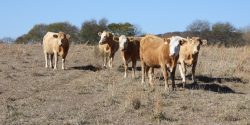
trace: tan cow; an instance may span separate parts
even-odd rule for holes
[[[198,37],[193,37],[191,38],[187,38],[188,42],[187,42],[180,47],[179,58],[178,62],[179,64],[179,69],[182,79],[183,87],[185,87],[186,81],[185,77],[186,73],[186,66],[192,66],[192,79],[194,83],[196,82],[195,79],[195,71],[198,59],[199,52],[200,48],[200,46],[206,44],[207,42],[206,40],[202,40]]]
[[[51,32],[47,32],[45,36],[43,38],[43,49],[45,57],[45,66],[47,69],[48,65],[48,57],[50,57],[50,68],[53,68],[53,63],[52,65],[53,57],[54,55],[55,60],[54,65],[54,69],[57,69],[58,55],[62,57],[62,69],[65,69],[64,65],[66,56],[67,56],[68,51],[69,47],[69,41],[70,35],[62,32],[57,33]]]
[[[172,82],[172,90],[174,90],[175,86],[174,79],[176,66],[177,64],[180,46],[182,44],[186,42],[184,38],[177,36],[165,39],[156,36],[150,35],[149,35],[141,39],[140,46],[140,55],[142,71],[142,83],[146,82],[145,81],[145,74],[147,69],[145,68],[149,67],[149,82],[152,86],[153,84],[152,80],[153,68],[157,68],[161,67],[165,82],[165,89],[169,88],[168,81],[168,73],[169,71],[171,76]]]
[[[103,58],[104,63],[103,66],[106,67],[107,63],[107,57],[109,60],[109,67],[112,68],[113,66],[113,61],[115,54],[119,48],[119,38],[114,36],[111,32],[104,31],[101,33],[100,31],[98,34],[100,37],[99,45],[98,45],[100,52],[104,55]]]
[[[124,77],[127,77],[127,72],[128,64],[131,60],[132,62],[132,78],[135,78],[135,74],[136,62],[138,60],[140,60],[140,54],[139,56],[140,47],[140,43],[141,37],[128,37],[128,39],[125,35],[121,35],[119,38],[119,46],[121,53],[122,58],[124,65],[125,72]]]

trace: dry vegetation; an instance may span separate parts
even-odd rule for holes
[[[101,59],[94,54],[94,47],[82,45],[72,45],[70,49],[66,62],[66,71],[60,69],[56,70],[48,69],[44,69],[44,58],[41,45],[18,45],[0,44],[0,124],[26,124],[36,124],[40,125],[55,124],[75,125],[94,124],[175,124],[183,125],[218,124],[241,124],[250,125],[250,47],[233,48],[215,47],[208,47],[202,48],[197,69],[197,84],[191,84],[189,79],[186,90],[178,90],[170,93],[164,91],[163,81],[159,70],[156,70],[156,85],[155,89],[150,88],[149,85],[142,85],[140,82],[140,72],[136,71],[136,79],[131,79],[131,70],[127,79],[123,78],[123,70],[118,66],[122,64],[119,52],[115,58],[115,69],[101,69]],[[181,82],[178,70],[176,76],[177,85]],[[62,64],[60,59],[59,66]]]

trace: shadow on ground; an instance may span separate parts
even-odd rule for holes
[[[229,87],[225,85],[221,85],[219,84],[227,82],[240,83],[245,84],[248,82],[241,79],[242,78],[232,77],[228,78],[224,78],[216,77],[218,78],[212,77],[210,77],[202,75],[198,75],[197,77],[196,75],[196,81],[199,83],[186,84],[186,88],[189,89],[199,89],[209,91],[221,93],[228,93],[245,94],[243,93],[235,92],[234,90]],[[190,79],[191,79],[191,75],[188,75],[187,78]]]
[[[202,75],[198,75],[197,77],[196,75],[196,80],[201,82],[208,83],[215,83],[213,82],[222,83],[228,82],[239,83],[245,84],[248,82],[245,80],[240,79],[242,78],[234,77],[228,77],[230,78],[222,77],[210,77]],[[187,78],[191,79],[191,75],[188,75]]]
[[[229,87],[224,85],[220,85],[215,83],[194,83],[190,84],[186,84],[186,87],[184,88],[198,90],[203,90],[215,92],[222,93],[233,93],[242,94],[244,93],[239,93],[234,91],[234,90]]]
[[[88,65],[84,66],[80,66],[70,67],[71,71],[72,69],[79,70],[87,70],[95,72],[100,70],[103,68],[96,66],[91,65]]]
[[[123,64],[119,66],[118,65],[117,71],[122,72],[124,72],[124,65]],[[136,71],[141,71],[141,67],[136,67]],[[132,67],[130,66],[128,66],[128,70],[131,71],[132,71]],[[132,63],[128,64],[131,65],[131,64]]]

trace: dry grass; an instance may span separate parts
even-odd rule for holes
[[[197,84],[192,84],[188,74],[187,88],[184,90],[179,90],[172,92],[165,92],[163,82],[160,70],[156,70],[155,89],[153,89],[148,85],[142,85],[140,82],[140,72],[136,71],[136,79],[131,79],[130,74],[128,78],[123,78],[123,70],[119,67],[122,63],[119,52],[117,53],[114,61],[115,65],[114,69],[104,69],[101,67],[102,61],[96,51],[95,47],[83,45],[71,45],[66,62],[66,71],[60,69],[56,70],[48,69],[44,69],[44,58],[41,45],[18,45],[0,44],[0,124],[5,124],[9,125],[16,124],[36,124],[40,125],[47,124],[82,125],[89,124],[178,124],[190,124],[194,125],[207,124],[250,124],[250,53],[250,47],[231,48],[215,47],[202,47],[197,68]],[[176,82],[178,87],[181,81],[179,71],[176,71]],[[62,62],[59,61],[59,68]]]

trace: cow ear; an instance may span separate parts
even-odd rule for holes
[[[102,33],[100,32],[98,32],[98,36],[101,36]]]
[[[207,45],[207,40],[201,40],[201,45]]]
[[[64,39],[65,35],[64,33],[60,31],[58,34],[58,36],[60,39]]]
[[[164,44],[170,44],[171,39],[169,38],[164,38]]]
[[[67,40],[68,39],[71,37],[68,33],[66,36]]]
[[[119,37],[114,36],[113,39],[115,41],[119,41]]]
[[[58,38],[58,35],[56,34],[53,35],[54,38]]]
[[[189,42],[187,41],[189,40],[184,38],[180,40],[179,43],[181,45],[182,45],[187,42]]]
[[[128,37],[127,39],[130,41],[134,41],[135,38],[133,37]]]

